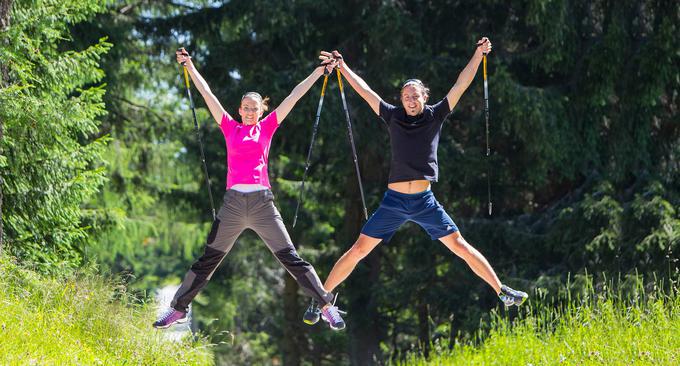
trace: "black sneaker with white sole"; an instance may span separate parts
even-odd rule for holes
[[[313,298],[310,303],[303,316],[303,322],[309,325],[313,325],[317,323],[320,319],[321,310],[319,309],[318,302]]]
[[[501,288],[501,292],[499,295],[500,300],[507,306],[509,307],[513,305],[518,306],[522,305],[528,297],[527,293],[521,291],[515,290],[507,286],[503,285]]]

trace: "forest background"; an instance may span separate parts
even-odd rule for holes
[[[177,282],[201,252],[212,219],[195,132],[174,51],[183,45],[227,111],[236,116],[241,94],[252,89],[270,97],[274,107],[315,67],[319,50],[340,49],[348,63],[385,100],[396,105],[400,86],[406,78],[421,78],[430,88],[433,102],[443,97],[471,56],[477,39],[488,35],[495,47],[488,60],[491,120],[491,157],[486,157],[481,71],[444,125],[439,148],[440,180],[431,188],[466,236],[490,261],[503,281],[538,298],[557,296],[560,287],[588,274],[600,279],[641,274],[672,281],[677,278],[680,237],[680,124],[678,119],[679,59],[677,45],[680,3],[660,0],[590,1],[571,0],[479,1],[188,1],[0,0],[0,213],[0,250],[44,273],[68,272],[96,262],[102,273],[124,277],[139,299],[150,299],[157,288]],[[308,300],[253,233],[244,234],[193,306],[197,328],[210,337],[217,364],[263,364],[279,358],[283,364],[364,364],[396,358],[412,349],[426,350],[439,339],[472,339],[492,314],[517,315],[500,307],[495,294],[459,259],[413,224],[404,225],[390,243],[379,245],[340,288],[339,305],[347,311],[348,329],[335,333],[322,326],[309,327],[300,321]],[[364,220],[337,81],[330,78],[298,225],[291,225],[321,86],[320,80],[298,104],[272,140],[269,169],[275,201],[302,256],[315,265],[322,278],[357,236]],[[389,159],[389,141],[385,127],[353,89],[346,90],[369,213],[376,209],[386,187]],[[214,199],[219,203],[225,189],[226,155],[223,136],[194,89]],[[493,215],[487,213],[487,171],[490,175]]]

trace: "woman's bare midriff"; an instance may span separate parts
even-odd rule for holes
[[[426,180],[414,180],[412,181],[397,182],[388,184],[388,188],[395,191],[402,193],[411,194],[422,192],[430,189],[430,182]]]

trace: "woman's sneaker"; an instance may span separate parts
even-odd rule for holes
[[[171,308],[162,315],[157,321],[152,324],[156,328],[162,329],[167,328],[174,324],[186,323],[189,319],[187,313],[176,310]]]
[[[303,316],[303,322],[309,325],[313,325],[317,323],[320,319],[321,310],[319,309],[318,302],[314,299],[312,299],[307,309]]]
[[[523,304],[526,300],[528,298],[528,294],[524,292],[515,290],[507,286],[503,285],[501,288],[501,292],[499,295],[500,300],[508,307],[514,305],[519,306]]]
[[[328,322],[331,329],[334,330],[341,330],[345,328],[345,323],[341,316],[338,308],[334,305],[329,305],[321,309],[321,317],[324,321]]]

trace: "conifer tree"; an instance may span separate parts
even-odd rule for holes
[[[98,60],[111,46],[104,39],[82,50],[70,50],[69,26],[86,20],[105,8],[97,1],[20,0],[13,3],[10,10],[12,22],[1,34],[0,58],[3,66],[3,84],[0,90],[0,120],[4,128],[1,143],[0,165],[2,169],[2,216],[5,244],[9,252],[26,261],[34,262],[46,270],[77,265],[81,257],[82,246],[88,234],[82,222],[86,211],[80,206],[105,180],[100,156],[108,138],[98,136],[98,119],[106,112],[102,100],[105,86],[96,84],[103,78],[103,72],[99,69]],[[5,0],[0,9],[7,9]]]

